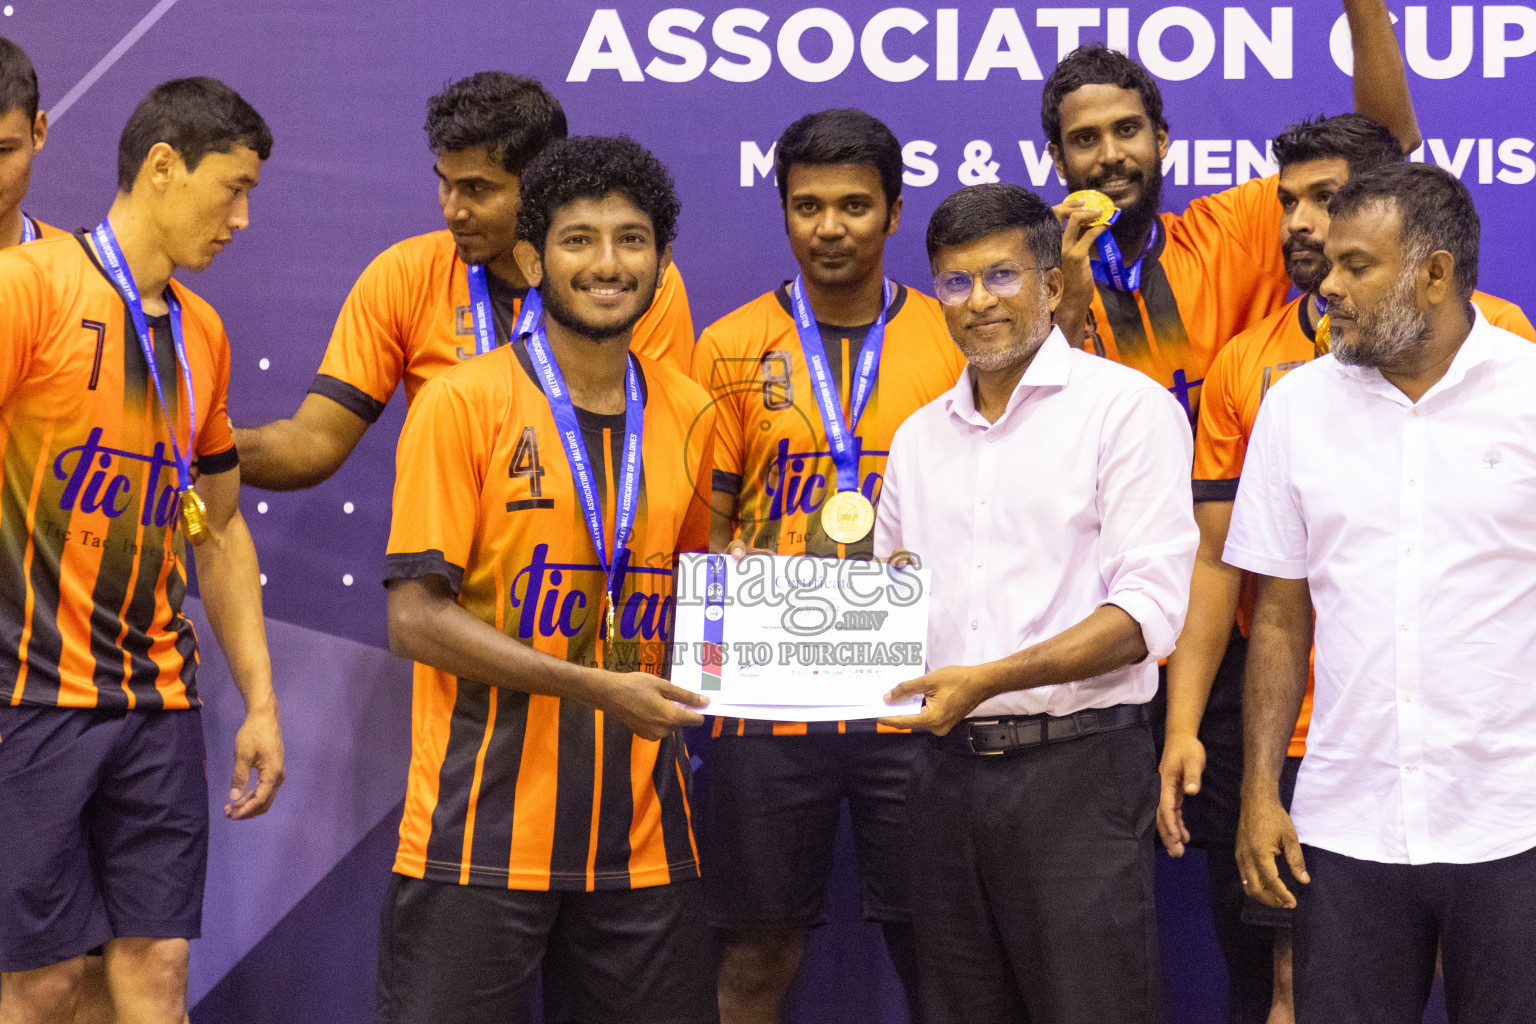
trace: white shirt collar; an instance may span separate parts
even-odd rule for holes
[[[1490,337],[1494,329],[1481,310],[1475,304],[1469,303],[1473,312],[1473,320],[1470,332],[1458,350],[1446,372],[1420,399],[1420,404],[1461,383],[1471,369],[1494,357],[1494,348],[1490,343]],[[1401,405],[1412,405],[1407,396],[1385,378],[1377,368],[1347,365],[1335,360],[1338,370],[1344,376],[1353,380]]]
[[[1055,326],[1037,351],[1015,388],[1003,413],[997,420],[1002,423],[1024,399],[1030,393],[1036,389],[1048,387],[1063,387],[1068,384],[1071,367],[1071,347],[1060,328]],[[947,412],[965,422],[986,428],[994,425],[977,411],[974,400],[973,369],[968,365],[946,397],[945,402]]]

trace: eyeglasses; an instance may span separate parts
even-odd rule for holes
[[[998,298],[1006,298],[1017,294],[1022,287],[1025,273],[1039,269],[1035,267],[1024,268],[1011,260],[992,264],[978,274],[958,270],[939,273],[934,278],[935,296],[945,305],[960,305],[967,301],[973,291],[975,279],[979,276],[986,291]]]

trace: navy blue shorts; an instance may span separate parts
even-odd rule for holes
[[[826,890],[832,869],[842,801],[848,801],[860,876],[862,918],[884,924],[910,923],[908,861],[910,842],[906,801],[913,768],[925,743],[910,734],[859,734],[724,737],[712,740],[703,771],[710,773],[701,854],[709,924],[721,930],[780,928],[803,930],[826,924]]]
[[[190,938],[199,937],[209,829],[206,754],[199,710],[141,712],[0,705],[0,835],[0,973],[33,970],[69,960],[117,937]]]
[[[587,892],[531,891],[421,880],[394,874],[382,910],[376,1012],[378,1024],[527,1024],[532,1018],[535,981],[542,975],[543,1020],[552,1024],[717,1024],[719,1018],[712,953],[703,911],[701,885],[696,879],[646,888]]]

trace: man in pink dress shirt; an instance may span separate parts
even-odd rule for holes
[[[1073,349],[1050,319],[1062,293],[1061,232],[1048,204],[1019,186],[991,184],[965,188],[942,202],[928,226],[927,247],[950,333],[970,363],[953,390],[908,418],[893,439],[877,524],[876,554],[919,561],[932,572],[928,675],[895,688],[889,699],[925,696],[922,713],[885,721],[933,734],[919,758],[908,800],[914,864],[913,905],[924,1019],[984,1024],[1031,1019],[1063,1024],[1147,1024],[1161,1017],[1151,839],[1159,783],[1145,704],[1157,689],[1157,659],[1171,651],[1183,621],[1197,540],[1190,485],[1192,437],[1181,407],[1157,382],[1139,372]]]

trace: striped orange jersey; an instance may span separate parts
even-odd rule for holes
[[[619,639],[611,648],[598,642],[606,617],[604,581],[552,413],[533,371],[524,341],[440,374],[412,403],[399,443],[393,520],[386,563],[387,580],[446,577],[464,609],[538,651],[568,661],[665,675],[672,618],[672,568],[676,552],[707,550],[713,414],[704,393],[682,373],[639,356],[645,405],[641,494],[615,620]],[[395,872],[437,881],[528,889],[594,890],[645,887],[698,876],[688,800],[691,772],[680,732],[658,743],[638,738],[618,721],[583,703],[490,686],[417,663],[414,680],[412,759]],[[604,416],[577,410],[606,518],[606,545],[612,544],[614,479],[622,464],[624,415]]]
[[[476,354],[475,335],[465,263],[458,257],[450,231],[442,230],[401,241],[374,259],[354,285],[339,316],[311,392],[331,398],[371,424],[378,418],[398,385],[403,382],[407,401],[412,401],[427,380]],[[667,269],[653,304],[634,328],[631,350],[687,373],[695,337],[683,281],[674,264]],[[498,345],[506,344],[527,289],[514,289],[488,274]]]
[[[1195,501],[1234,501],[1248,444],[1264,394],[1284,375],[1316,357],[1315,334],[1306,316],[1307,295],[1287,303],[1283,308],[1233,339],[1217,356],[1210,370],[1196,430],[1193,485]],[[1536,331],[1517,304],[1476,291],[1471,299],[1491,322],[1536,343]],[[1289,757],[1303,757],[1312,704],[1311,680],[1289,748]],[[1251,626],[1254,592],[1250,576],[1245,573],[1238,623],[1246,636]]]
[[[1193,200],[1183,214],[1161,214],[1157,239],[1143,258],[1140,289],[1123,293],[1098,280],[1088,320],[1086,348],[1148,374],[1172,392],[1195,422],[1208,368],[1222,346],[1235,335],[1280,308],[1291,288],[1279,245],[1281,210],[1278,198],[1278,176],[1269,176]]]
[[[824,501],[837,490],[837,475],[785,285],[756,299],[706,328],[695,351],[693,377],[710,390],[718,411],[714,482],[719,501],[733,500],[741,539],[750,547],[791,554],[839,557],[873,557],[873,534],[854,544],[842,545],[826,537],[819,514]],[[938,301],[898,284],[888,315],[877,382],[854,432],[859,449],[859,491],[877,504],[891,437],[908,416],[952,387],[966,363],[949,334]],[[869,326],[854,328],[819,325],[831,374],[838,386],[846,425],[852,376]],[[797,735],[820,731],[846,731],[846,723],[768,723],[716,719],[715,733]],[[874,721],[856,723],[854,729],[875,731]]]
[[[176,531],[178,478],[168,430],[126,304],[82,239],[65,235],[0,251],[0,440],[5,445],[0,483],[0,694],[14,704],[91,708],[179,709],[199,705],[194,683],[197,660],[194,629],[180,611],[186,580],[183,543]],[[237,465],[226,404],[230,352],[221,321],[210,306],[180,283],[172,283],[183,310],[183,332],[196,398],[196,457],[202,473],[226,472]],[[185,448],[189,430],[187,397],[167,317],[150,317],[156,359],[177,442]]]

